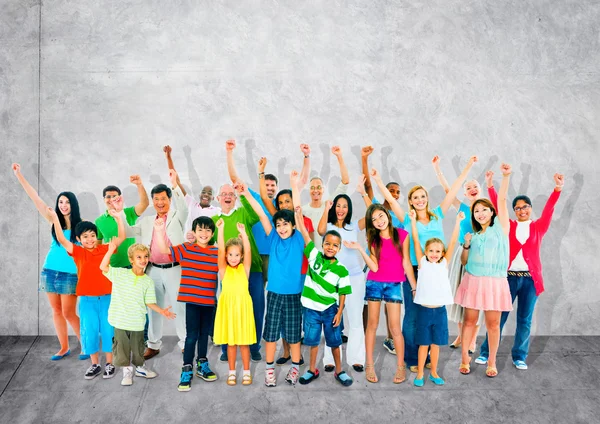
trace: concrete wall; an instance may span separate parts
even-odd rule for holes
[[[256,184],[255,161],[264,154],[269,160],[268,171],[278,173],[284,188],[290,171],[301,166],[300,142],[312,145],[313,170],[325,177],[331,187],[339,181],[336,162],[329,152],[330,145],[341,144],[355,186],[359,169],[359,146],[370,143],[377,148],[370,162],[381,169],[385,178],[400,181],[404,194],[416,181],[430,188],[432,203],[439,203],[443,194],[429,163],[434,154],[440,154],[445,175],[451,180],[472,153],[482,157],[472,173],[483,183],[482,173],[506,160],[515,167],[510,194],[529,193],[538,215],[553,186],[552,175],[558,171],[566,174],[566,186],[542,250],[547,290],[540,299],[534,323],[536,334],[600,334],[600,291],[595,280],[600,270],[596,258],[597,220],[592,219],[600,203],[594,184],[600,179],[597,164],[600,129],[600,74],[598,70],[600,5],[592,1],[480,2],[444,1],[416,2],[370,1],[194,2],[122,1],[74,2],[57,0],[43,3],[0,0],[1,178],[7,194],[0,206],[0,274],[1,334],[38,334],[54,334],[46,296],[37,293],[38,272],[50,243],[50,232],[8,169],[13,160],[22,163],[25,174],[50,204],[62,189],[77,193],[85,219],[93,219],[102,212],[101,188],[110,183],[126,187],[125,199],[135,202],[135,189],[128,184],[128,174],[141,173],[147,188],[168,178],[160,146],[171,143],[183,183],[197,194],[204,183],[218,185],[226,180],[224,141],[232,136],[241,144],[235,155],[240,173]]]

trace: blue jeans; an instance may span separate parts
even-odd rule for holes
[[[536,294],[533,279],[530,277],[509,276],[507,277],[509,285],[513,304],[518,296],[517,310],[516,329],[514,344],[512,350],[512,357],[513,361],[521,360],[525,362],[528,355],[530,340],[531,323],[533,315],[534,308],[538,298]],[[487,337],[481,347],[480,356],[489,357],[489,349]],[[509,315],[508,310],[507,312],[502,312],[500,326],[500,335]]]
[[[404,355],[404,359],[407,367],[418,365],[418,346],[416,343],[417,311],[420,305],[414,303],[410,282],[406,281],[402,283],[405,312],[402,325],[402,332],[404,339],[405,348]]]
[[[261,349],[260,340],[263,330],[263,326],[265,307],[264,282],[263,281],[262,272],[250,272],[249,279],[249,293],[252,299],[255,324],[256,327],[257,343],[250,346],[250,352],[257,352]],[[221,345],[222,353],[227,354],[227,345]]]
[[[304,344],[311,347],[319,346],[322,332],[325,337],[325,343],[327,347],[334,348],[338,347],[342,345],[341,330],[341,326],[333,327],[333,320],[339,309],[338,304],[333,304],[324,311],[316,311],[305,307],[303,310]]]

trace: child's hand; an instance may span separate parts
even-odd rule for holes
[[[120,214],[120,213],[124,208],[124,201],[123,197],[120,195],[110,200],[110,204],[114,210]]]
[[[112,238],[108,245],[108,251],[111,255],[112,254],[116,251],[118,246],[117,245],[115,242],[115,238]]]
[[[334,317],[333,322],[332,320],[333,327],[337,327],[340,325],[342,317],[341,309]]]
[[[338,146],[333,146],[331,149],[332,154],[336,156],[338,158],[340,158],[342,154],[341,148]]]
[[[267,160],[266,157],[261,157],[258,162],[258,172],[260,173],[264,173],[267,164]]]
[[[130,183],[135,184],[133,185],[139,186],[143,183],[142,182],[140,175],[136,175],[138,174],[134,175],[131,175],[130,178]]]
[[[369,145],[361,148],[361,157],[368,157],[374,150],[375,149],[371,146]]]
[[[296,206],[294,210],[295,210],[296,218],[301,217],[303,216],[302,211],[302,210],[301,206]]]
[[[310,154],[310,146],[307,144],[300,144],[300,149],[304,156],[309,156]]]
[[[216,223],[216,227],[220,230],[222,230],[224,226],[224,221],[221,217]]]
[[[500,168],[502,172],[503,176],[508,176],[512,173],[512,169],[511,165],[504,163],[503,163]]]
[[[408,211],[408,215],[411,221],[416,222],[416,216],[417,218],[416,212],[415,210],[411,208],[409,212]]]
[[[478,161],[478,156],[474,155],[475,156],[471,156],[469,159],[467,166],[471,166],[476,162]]]
[[[169,158],[171,155],[172,149],[170,145],[165,145],[163,148],[163,152],[164,152],[166,157]]]
[[[456,218],[456,222],[459,223],[466,218],[464,212],[460,211],[457,215]]]
[[[343,241],[343,245],[347,248],[355,250],[359,250],[361,247],[359,243],[354,241]]]
[[[381,181],[381,178],[379,173],[376,168],[372,168],[371,171],[371,176],[377,181]]]
[[[329,211],[333,206],[333,202],[331,200],[327,200],[326,203],[326,210]]]
[[[170,312],[171,306],[168,306],[162,310],[162,314],[167,318],[169,319],[173,319],[176,318],[176,314],[171,311]]]
[[[188,231],[186,234],[186,239],[189,243],[193,243],[196,242],[196,238],[194,232],[192,231]]]
[[[50,207],[47,207],[47,213],[50,218],[54,221],[58,221],[58,217],[54,208]]]
[[[364,186],[366,179],[365,175],[364,174],[360,174],[358,183],[356,189],[357,192],[364,196],[366,193]]]
[[[121,220],[121,211],[120,211],[116,209],[109,209],[108,211],[109,215],[110,215],[117,221]],[[121,209],[122,211],[122,208]]]
[[[20,164],[16,163],[13,163],[11,167],[12,167],[13,173],[14,171],[15,176],[19,176],[21,172],[20,169]]]
[[[226,150],[228,151],[232,151],[235,149],[236,145],[236,141],[232,139],[226,141]]]
[[[434,156],[432,160],[432,164],[434,167],[435,168],[439,167],[440,162],[440,158],[437,154],[436,156]]]
[[[494,172],[490,170],[488,170],[485,174],[485,179],[487,187],[492,187],[493,185],[493,180]]]
[[[293,185],[297,182],[299,175],[298,171],[294,170],[292,170],[290,174],[290,181],[291,185]]]
[[[156,218],[154,222],[154,230],[158,232],[164,232],[165,228],[165,221],[161,218]]]
[[[464,237],[465,244],[469,243],[468,244],[470,245],[472,238],[472,234],[470,233],[466,233]]]
[[[246,236],[246,234],[245,225],[243,223],[239,222],[236,225],[238,232],[239,230],[240,235]]]
[[[564,176],[563,174],[556,173],[553,177],[557,188],[562,188],[564,185]]]

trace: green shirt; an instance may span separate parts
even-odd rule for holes
[[[301,298],[302,305],[307,308],[317,311],[324,311],[339,301],[339,295],[347,295],[352,293],[351,285],[348,271],[344,266],[336,260],[332,262],[324,257],[322,253],[317,250],[312,241],[307,244],[304,251],[309,263],[309,269],[307,273]]]
[[[154,284],[153,280],[145,274],[141,276],[135,275],[131,269],[117,268],[110,266],[108,272],[103,273],[112,283],[112,288],[111,301],[108,313],[108,322],[114,327],[122,330],[133,331],[143,331],[146,322],[147,304],[156,304],[156,298]]]
[[[118,237],[118,227],[115,219],[106,212],[95,220],[98,231],[98,239],[103,240],[107,243],[114,237]],[[110,266],[122,268],[130,266],[130,262],[128,256],[128,248],[135,243],[135,238],[126,238],[123,242],[112,256],[110,262]],[[128,225],[133,225],[137,222],[138,217],[135,211],[135,207],[123,208]]]
[[[242,207],[239,207],[228,215],[220,214],[211,217],[215,223],[221,218],[224,220],[224,236],[225,242],[231,238],[236,238],[239,234],[236,223],[240,223],[244,224],[246,232],[248,236],[250,244],[252,257],[251,272],[262,272],[262,260],[257,247],[252,230],[252,226],[260,221],[258,216],[244,196],[240,196],[240,200]],[[217,240],[218,229],[216,227],[213,240]]]

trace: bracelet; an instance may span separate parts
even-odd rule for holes
[[[464,245],[463,244],[463,249],[468,250],[470,249],[471,245],[468,246]]]
[[[304,155],[304,158],[309,158],[309,155]]]
[[[435,174],[439,176],[443,175],[443,173],[441,172],[438,173]]]
[[[259,175],[263,175],[266,173],[264,172],[259,172],[258,176]]]

